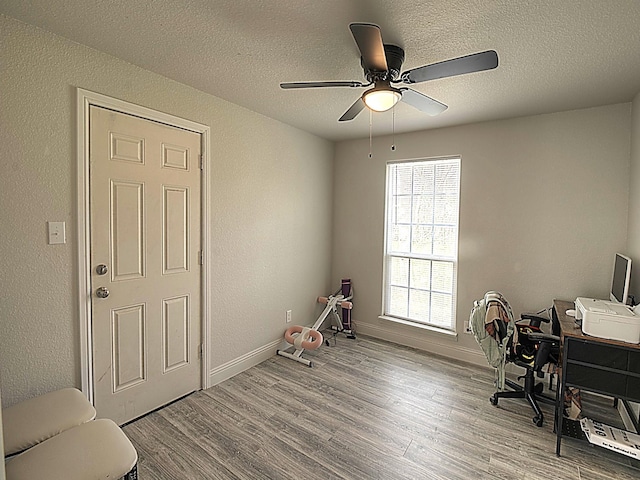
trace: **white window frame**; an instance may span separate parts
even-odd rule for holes
[[[460,185],[461,169],[461,160],[459,156],[452,157],[408,160],[387,162],[385,204],[384,253],[383,297],[381,318],[386,319],[448,334],[456,334],[457,269],[458,265]],[[392,171],[394,167],[405,165],[417,166],[427,164],[435,165],[449,163],[458,164],[457,207],[455,218],[455,224],[447,223],[447,227],[454,227],[455,248],[451,255],[434,255],[433,250],[429,254],[410,252],[395,252],[391,250],[392,228],[395,217],[391,210],[395,205],[393,198]],[[452,288],[451,293],[451,313],[450,322],[445,325],[441,322],[432,321],[431,293],[441,294],[430,284],[428,289],[411,288],[410,278],[407,290],[407,313],[409,309],[410,302],[409,295],[411,291],[429,292],[430,304],[428,318],[412,318],[408,315],[400,315],[396,312],[390,314],[390,289],[396,285],[391,285],[391,263],[393,258],[403,258],[451,263],[453,268]],[[414,221],[412,200],[412,217],[409,223],[411,226],[420,225]],[[413,189],[415,185],[412,178],[412,186],[411,199],[413,200],[415,194]],[[430,225],[437,225],[434,220]]]

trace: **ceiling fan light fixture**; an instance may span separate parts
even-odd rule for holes
[[[401,91],[392,87],[385,87],[380,88],[376,87],[364,93],[362,99],[369,109],[378,112],[383,112],[392,108],[400,99],[402,95]]]

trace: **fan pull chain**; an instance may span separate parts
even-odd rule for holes
[[[373,110],[369,109],[369,153],[368,157],[372,159],[372,111]]]
[[[395,105],[392,109],[392,140],[391,151],[395,151],[396,150],[395,139]]]

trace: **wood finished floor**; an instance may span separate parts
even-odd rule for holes
[[[552,431],[552,406],[542,405],[546,424],[540,429],[532,423],[532,412],[526,401],[502,399],[496,408],[488,400],[493,391],[493,371],[362,336],[355,340],[338,337],[337,344],[304,355],[314,361],[313,369],[278,355],[212,388],[196,393],[123,427],[139,452],[139,478],[143,480],[164,479],[487,479],[523,480],[544,479],[581,480],[640,479],[640,462],[573,439],[563,438],[561,458],[555,456],[555,435]],[[602,415],[604,406],[593,403]]]

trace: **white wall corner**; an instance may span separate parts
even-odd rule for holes
[[[212,369],[209,371],[208,386],[210,387],[222,382],[274,356],[279,348],[285,348],[284,345],[286,345],[282,339],[278,339],[221,365]]]

